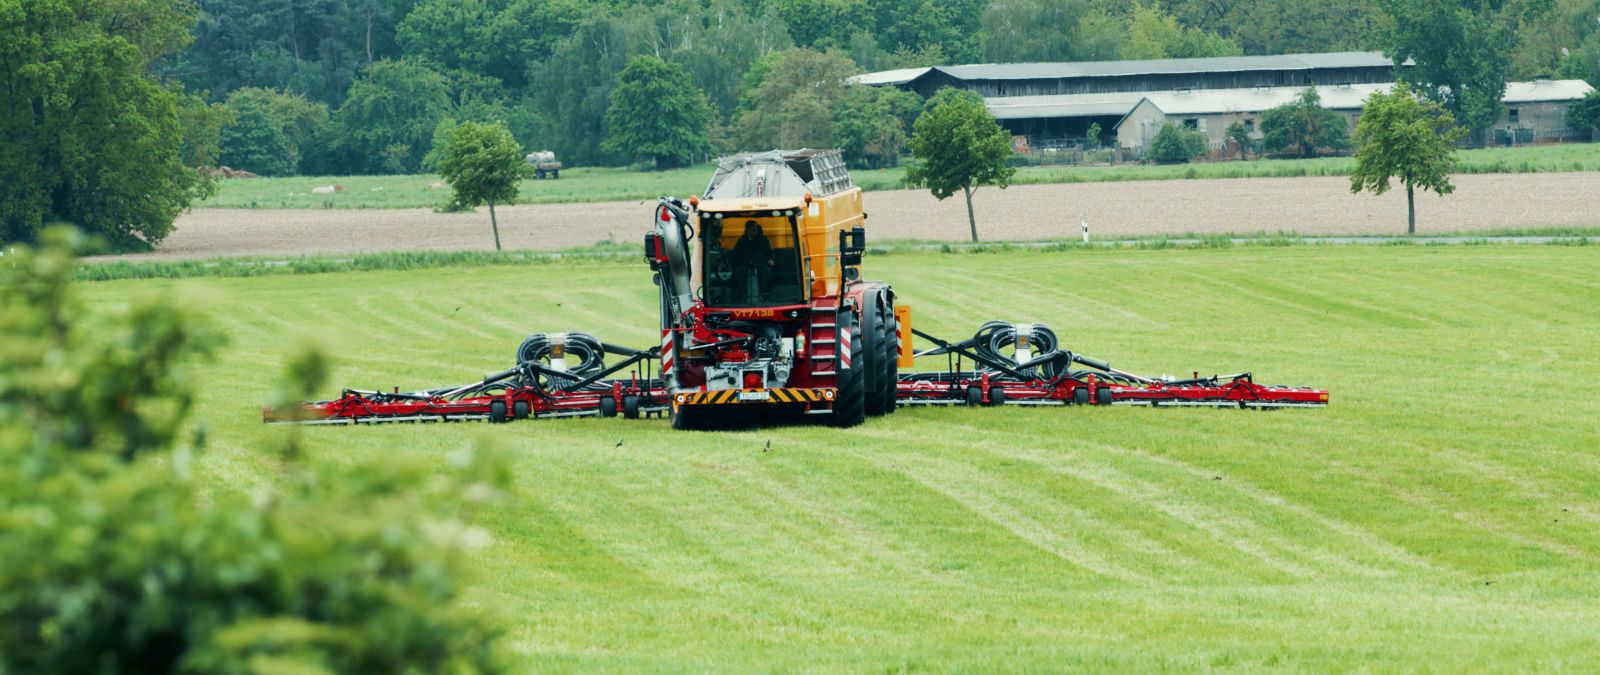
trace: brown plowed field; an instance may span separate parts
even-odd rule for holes
[[[1189,180],[1016,186],[1003,191],[984,187],[974,200],[981,236],[986,240],[1035,240],[1078,236],[1080,221],[1088,221],[1093,236],[1124,235],[1289,232],[1311,235],[1341,235],[1404,232],[1405,198],[1402,190],[1379,197],[1350,194],[1348,179],[1335,177],[1308,178]],[[178,259],[226,256],[282,256],[412,250],[490,249],[493,245],[486,208],[475,214],[441,214],[426,210],[264,210],[202,209],[180,217],[175,233],[154,253],[135,256],[141,259]],[[1419,232],[1460,232],[1552,226],[1600,226],[1600,173],[1462,175],[1456,178],[1457,192],[1442,199],[1429,193],[1418,195]],[[499,208],[500,235],[507,249],[560,249],[610,240],[630,243],[640,238],[650,223],[652,203],[632,201],[585,204],[533,205]],[[961,241],[969,237],[964,206],[959,195],[941,202],[922,190],[872,192],[865,196],[870,238],[879,241],[912,239]]]

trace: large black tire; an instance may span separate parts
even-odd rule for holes
[[[502,400],[495,400],[490,403],[490,410],[489,415],[491,423],[504,423],[508,419],[506,403]]]
[[[1006,398],[1005,391],[998,386],[992,386],[989,391],[989,401],[987,405],[994,406],[1004,405]]]
[[[635,395],[625,395],[623,398],[622,412],[625,419],[638,419],[640,416],[640,398]]]
[[[530,416],[531,407],[528,401],[514,401],[513,408],[513,419],[518,420],[526,419]]]
[[[1073,391],[1073,403],[1076,405],[1087,405],[1090,401],[1089,391],[1087,387],[1076,387]]]
[[[977,386],[970,386],[966,392],[966,405],[971,406],[977,406],[981,404],[983,399],[982,389]]]
[[[884,323],[886,335],[885,344],[886,355],[885,360],[885,383],[886,397],[884,407],[884,414],[893,413],[897,406],[898,391],[899,327],[892,302],[886,308],[887,319]]]
[[[1095,396],[1097,405],[1111,405],[1113,401],[1113,394],[1111,389],[1107,387],[1101,387],[1096,389]]]
[[[610,418],[617,416],[617,403],[614,397],[606,396],[599,399],[599,408],[600,416],[604,418]]]
[[[843,428],[857,426],[865,420],[866,410],[865,364],[861,357],[861,338],[858,323],[846,314],[839,318],[850,322],[850,347],[853,358],[851,368],[840,368],[837,372],[838,387],[829,421],[832,426]]]
[[[681,406],[669,410],[672,428],[676,430],[698,430],[703,427],[704,415],[693,407]]]
[[[863,294],[858,327],[861,339],[862,351],[852,353],[862,369],[865,389],[865,415],[870,416],[883,415],[884,407],[882,381],[882,315],[879,309],[879,293],[875,291],[868,291]]]

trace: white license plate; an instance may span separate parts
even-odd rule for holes
[[[765,390],[757,390],[753,391],[741,391],[737,398],[741,401],[767,401],[770,397],[770,393]]]

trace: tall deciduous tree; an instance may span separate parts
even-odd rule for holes
[[[871,0],[874,19],[873,34],[878,43],[888,52],[917,52],[937,47],[952,63],[971,62],[978,57],[981,20],[985,13],[986,0]]]
[[[694,86],[684,68],[652,56],[636,56],[620,74],[606,114],[607,137],[604,145],[609,152],[632,157],[650,157],[657,169],[681,166],[708,150],[707,127],[713,116],[704,94]]]
[[[1006,165],[1012,151],[1010,136],[987,110],[981,97],[972,92],[945,88],[928,101],[927,110],[916,121],[910,147],[918,163],[907,170],[907,183],[927,187],[936,198],[942,200],[960,191],[965,196],[972,242],[979,240],[971,198],[981,185],[995,185],[1004,190],[1016,170]]]
[[[265,175],[291,175],[299,172],[302,149],[310,144],[328,122],[327,107],[301,97],[261,88],[246,88],[235,91],[227,98],[226,107],[232,116],[232,122],[222,130],[219,163]]]
[[[896,165],[906,140],[906,131],[914,120],[923,102],[917,94],[892,87],[876,87],[857,86],[851,88],[838,105],[834,115],[833,138],[847,160],[853,164],[874,168]]]
[[[1455,190],[1448,176],[1455,163],[1455,145],[1467,131],[1456,127],[1453,115],[1434,102],[1422,100],[1406,86],[1398,85],[1390,93],[1376,92],[1367,99],[1356,132],[1359,148],[1356,154],[1356,166],[1351,176],[1351,189],[1355,194],[1367,189],[1376,195],[1389,191],[1391,179],[1398,179],[1406,188],[1408,208],[1408,234],[1415,234],[1415,188],[1430,190],[1442,196]]]
[[[132,299],[126,308],[108,313],[88,311],[69,286],[77,265],[66,253],[65,234],[50,233],[51,248],[37,254],[24,246],[8,252],[0,277],[0,467],[0,630],[0,671],[11,673],[499,672],[493,649],[496,628],[461,602],[463,554],[488,536],[465,520],[464,511],[484,504],[505,488],[505,464],[492,453],[480,451],[449,473],[391,457],[326,468],[293,438],[246,460],[264,469],[245,491],[199,482],[206,459],[189,415],[196,399],[191,366],[214,350],[220,335],[191,305],[169,295]],[[300,400],[316,389],[327,365],[313,353],[293,359],[286,394]]]
[[[1308,87],[1293,101],[1266,111],[1262,114],[1261,127],[1264,147],[1274,152],[1296,151],[1303,157],[1314,157],[1320,149],[1344,150],[1349,147],[1348,124],[1343,116],[1334,111],[1321,107],[1321,97],[1314,88]]]
[[[450,85],[444,76],[422,65],[404,61],[380,61],[373,64],[350,89],[349,95],[333,116],[333,141],[343,159],[341,163],[352,170],[369,173],[412,173],[417,171],[438,123],[451,112]]]
[[[1125,59],[1154,59],[1214,57],[1239,55],[1243,53],[1237,44],[1214,33],[1200,29],[1181,25],[1175,17],[1165,12],[1159,3],[1146,6],[1134,1],[1126,28],[1128,37],[1120,56]]]
[[[983,9],[981,23],[981,51],[984,59],[994,63],[1086,60],[1113,60],[1122,51],[1127,35],[1121,20],[1105,12],[1089,0],[996,0]],[[1041,30],[1040,26],[1050,26],[1050,30]]]
[[[0,143],[0,241],[33,241],[45,222],[70,221],[122,248],[143,248],[159,242],[171,232],[175,217],[211,185],[195,169],[184,165],[185,139],[177,92],[155,81],[145,70],[151,60],[183,45],[195,14],[189,2],[91,2],[87,0],[6,0],[0,3],[0,115],[4,138]],[[190,143],[190,155],[204,156]]]
[[[843,47],[849,44],[850,37],[854,34],[872,27],[873,19],[871,8],[866,0],[773,0],[772,4],[788,27],[790,34],[798,46],[819,49],[830,47]]]
[[[488,204],[496,249],[501,250],[495,207],[497,203],[511,202],[517,197],[519,180],[527,176],[529,167],[524,163],[519,146],[508,130],[497,124],[481,124],[469,122],[457,126],[448,136],[445,149],[440,155],[438,170],[440,174],[453,188],[455,205],[464,208]]]
[[[1479,133],[1494,123],[1522,28],[1549,10],[1550,0],[1459,0],[1451,3],[1437,0],[1380,0],[1380,5],[1393,23],[1384,51],[1397,65],[1411,59],[1416,65],[1400,69],[1400,79],[1415,86],[1416,91],[1450,110],[1458,123]]]
[[[858,71],[855,65],[847,56],[835,52],[823,53],[805,49],[793,49],[782,53],[765,68],[743,107],[738,123],[742,144],[746,149],[769,149],[776,146],[797,147],[829,147],[833,145],[833,111],[846,92],[847,79]]]

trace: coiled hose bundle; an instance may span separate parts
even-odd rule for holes
[[[974,336],[974,351],[983,357],[1007,363],[1021,365],[1014,352],[1020,334],[1025,335],[1031,352],[1026,360],[1033,360],[1059,352],[1059,339],[1048,326],[1041,324],[1016,324],[1000,321],[992,321],[982,325]],[[1032,376],[1047,378],[1053,378],[1071,364],[1070,355],[1066,358],[1053,360],[1021,371]],[[1010,353],[1001,350],[1011,349]]]
[[[575,383],[602,371],[605,366],[604,361],[605,349],[600,340],[586,333],[573,332],[569,333],[536,333],[528,336],[516,350],[517,364],[533,363],[547,370],[532,375],[538,386],[548,389],[566,389]],[[563,371],[565,375],[557,375],[547,371]],[[593,388],[600,385],[591,384],[588,388]],[[556,356],[559,348],[560,357]]]

